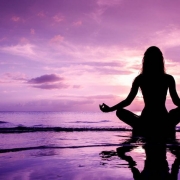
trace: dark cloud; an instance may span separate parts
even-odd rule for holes
[[[39,77],[33,78],[27,81],[28,84],[31,84],[31,87],[42,89],[49,89],[47,90],[54,89],[60,89],[67,88],[70,86],[65,83],[64,82],[64,78],[58,76],[54,74],[49,74],[51,75],[43,75]]]
[[[60,81],[62,81],[64,78],[58,76],[54,74],[49,74],[51,75],[43,75],[39,77],[33,78],[28,81],[29,84],[39,84],[48,83],[52,83]]]
[[[51,90],[52,89],[64,89],[69,87],[71,86],[69,85],[64,82],[64,78],[62,77],[60,77],[55,74],[51,74],[49,75],[43,75],[39,77],[33,78],[27,81],[28,84],[31,84],[31,87],[35,88]],[[77,89],[81,87],[80,85],[73,85],[70,87],[74,88],[78,88]]]

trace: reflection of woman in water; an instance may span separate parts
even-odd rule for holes
[[[137,146],[132,145],[131,143],[137,143],[135,142],[139,139],[135,139],[131,138],[123,143],[122,145],[116,149],[116,152],[110,151],[103,151],[99,154],[102,158],[102,160],[111,161],[113,156],[118,156],[123,160],[124,160],[129,163],[127,165],[130,169],[133,174],[133,176],[134,180],[178,180],[179,167],[180,163],[180,149],[179,144],[176,140],[174,143],[174,146],[165,147],[167,145],[163,142],[147,142],[142,146],[145,151],[146,158],[144,162],[144,167],[142,171],[141,171],[136,167],[136,163],[130,154],[131,151],[137,147]],[[167,150],[176,157],[170,169],[166,156],[166,150]],[[126,153],[129,152],[128,156]],[[123,144],[126,144],[125,147]]]
[[[180,119],[180,100],[176,91],[176,87],[174,78],[170,75],[165,73],[164,60],[163,55],[159,48],[153,46],[148,48],[144,54],[142,65],[142,70],[140,74],[133,80],[132,87],[129,94],[126,99],[119,103],[111,107],[103,103],[100,107],[101,111],[106,112],[111,112],[116,110],[116,113],[119,119],[120,119],[124,122],[129,125],[133,128],[138,127],[136,128],[142,127],[144,128],[149,126],[152,131],[155,127],[159,130],[159,127],[170,127],[174,128],[179,123]],[[140,116],[139,116],[123,108],[131,104],[137,93],[140,87],[144,100],[145,106]],[[166,97],[168,89],[173,102],[178,108],[172,110],[168,112],[165,106]]]

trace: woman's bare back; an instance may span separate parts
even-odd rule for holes
[[[165,75],[167,74],[159,76],[153,77],[148,77],[141,75],[140,74],[139,81],[139,86],[141,90],[143,97],[146,109],[147,108],[152,108],[156,107],[161,108],[165,108],[165,104],[168,87],[169,87],[168,82],[169,75]]]
[[[161,119],[166,116],[168,112],[167,112],[165,104],[166,100],[167,92],[169,88],[171,98],[172,96],[173,102],[179,102],[179,98],[176,92],[175,83],[174,78],[170,75],[169,74],[146,76],[141,74],[135,78],[135,80],[133,84],[137,84],[134,86],[138,86],[141,90],[143,97],[144,101],[144,105],[145,105],[143,110],[141,116],[146,118],[149,117],[155,117],[155,115],[158,119],[161,115],[162,118]],[[133,91],[133,85],[131,91]]]

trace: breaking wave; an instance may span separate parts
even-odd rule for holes
[[[123,128],[108,128],[110,127],[103,128],[89,127],[91,128],[87,127],[82,127],[84,128],[78,127],[39,127],[35,126],[31,127],[22,126],[18,126],[16,127],[0,128],[0,133],[20,133],[37,132],[52,132],[50,131],[55,132],[74,132],[91,131],[131,131],[131,129]]]

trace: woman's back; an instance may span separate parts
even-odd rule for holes
[[[141,90],[143,97],[145,105],[145,108],[153,108],[163,109],[165,108],[165,104],[167,92],[169,85],[169,79],[170,75],[166,74],[158,75],[153,75],[149,76],[140,74],[138,78],[139,78],[139,86]]]
[[[153,126],[158,124],[161,125],[162,123],[167,117],[168,112],[167,111],[165,106],[167,91],[169,87],[169,80],[171,76],[167,74],[155,75],[156,74],[150,75],[139,74],[141,75],[137,76],[135,80],[141,90],[143,96],[144,104],[144,108],[141,114],[141,118],[142,122],[141,122],[143,126]]]

